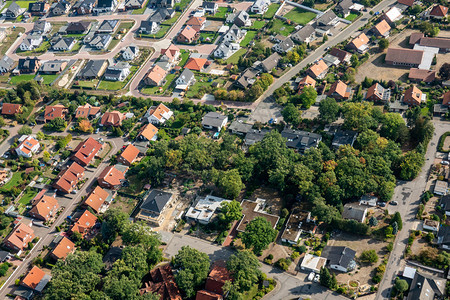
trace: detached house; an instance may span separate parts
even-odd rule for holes
[[[301,79],[298,85],[299,94],[300,93],[301,93],[305,87],[313,87],[313,89],[316,85],[316,80],[315,80],[311,77],[308,75],[307,75],[302,79]]]
[[[352,55],[348,52],[337,48],[333,48],[332,50],[331,48],[330,54],[338,59],[340,63],[344,64],[348,64],[350,61]]]
[[[419,89],[415,86],[411,87],[405,91],[403,99],[403,102],[411,106],[417,106],[421,104],[422,102],[426,102],[426,94],[425,94]]]
[[[138,9],[143,8],[146,3],[146,1],[142,0],[126,0],[124,5],[126,9],[130,10],[133,9]]]
[[[142,203],[140,207],[140,210],[136,216],[137,219],[145,221],[158,226],[165,220],[164,213],[167,207],[170,205],[174,198],[172,193],[167,192],[159,190],[152,190],[147,197]]]
[[[50,12],[52,16],[60,16],[68,13],[70,9],[71,6],[70,3],[63,1],[59,1],[61,2],[56,2],[52,4],[50,8]]]
[[[115,127],[120,126],[122,125],[122,121],[125,119],[125,115],[118,111],[113,111],[111,112],[105,112],[101,119],[100,124],[102,126],[113,126]]]
[[[352,40],[347,46],[348,49],[356,51],[361,54],[365,53],[368,49],[369,48],[368,46],[369,40],[367,36],[363,33],[361,33],[358,37]]]
[[[391,27],[387,22],[386,20],[382,20],[382,21],[375,25],[372,30],[376,36],[387,37],[388,37],[391,29]]]
[[[187,62],[184,68],[186,69],[198,71],[202,71],[207,62],[207,59],[203,58],[190,58]]]
[[[227,59],[233,55],[235,53],[241,48],[239,44],[237,43],[223,42],[215,49],[213,53],[214,57],[218,58]]]
[[[370,101],[379,102],[388,102],[390,99],[390,89],[386,89],[378,83],[374,83],[367,91],[365,99]]]
[[[196,82],[194,74],[190,69],[185,68],[178,78],[176,79],[175,84],[176,82],[176,87],[174,87],[178,90],[186,90],[192,85]]]
[[[261,14],[261,15],[263,14],[267,11],[270,4],[271,4],[270,0],[256,0],[252,6],[251,5],[250,10],[252,13]]]
[[[218,4],[215,2],[203,1],[202,6],[202,8],[206,11],[204,12],[212,15],[215,15],[218,9]]]
[[[46,2],[35,2],[29,4],[28,10],[32,16],[42,16],[46,14],[49,10],[50,8],[50,4]]]
[[[116,190],[120,188],[125,180],[125,175],[128,169],[128,167],[123,165],[116,165],[114,166],[107,166],[100,174],[97,180],[99,185],[104,188]]]
[[[186,23],[187,26],[189,26],[198,32],[201,31],[204,27],[206,22],[206,18],[202,17],[191,17]]]
[[[62,259],[64,260],[67,256],[69,254],[74,252],[75,250],[75,244],[70,240],[66,237],[62,236],[58,244],[57,245],[50,254],[50,256],[56,260]]]
[[[310,67],[307,71],[307,74],[313,78],[316,79],[323,79],[326,75],[328,70],[328,66],[326,64],[323,60],[320,60],[318,61],[312,65]]]
[[[84,167],[88,166],[97,155],[103,148],[103,145],[99,142],[91,137],[89,137],[84,141],[79,143],[77,147],[74,149],[74,153],[71,158],[73,160],[79,164]]]
[[[76,221],[73,225],[70,230],[71,233],[76,233],[74,232],[80,233],[82,237],[83,237],[91,231],[91,230],[95,225],[97,221],[97,217],[89,211],[85,210],[82,214]]]
[[[89,14],[93,12],[93,8],[97,5],[97,0],[79,0],[74,4],[73,9],[77,15],[82,15]]]
[[[109,34],[95,34],[93,38],[89,42],[89,46],[92,48],[99,50],[107,50],[108,47],[112,40],[112,36]]]
[[[15,63],[13,59],[12,59],[6,55],[4,55],[0,60],[0,72],[4,74],[5,73],[10,72],[13,68]]]
[[[323,250],[321,256],[327,258],[327,263],[331,269],[337,270],[343,272],[347,272],[351,271],[355,269],[356,265],[355,259],[356,251],[346,247],[342,246],[326,246]]]
[[[66,29],[66,33],[69,34],[85,34],[89,30],[91,23],[88,21],[82,21],[78,22],[73,22],[69,23]]]
[[[52,27],[50,23],[44,20],[39,20],[35,22],[33,26],[32,33],[43,35],[41,34],[46,34],[51,31]]]
[[[234,42],[239,43],[245,37],[246,33],[246,31],[241,30],[238,26],[234,25],[231,26],[231,27],[223,37],[222,40],[222,42]]]
[[[106,60],[89,60],[84,67],[80,72],[78,75],[79,78],[87,80],[98,78],[103,74],[106,69],[108,64]]]
[[[98,0],[97,6],[93,8],[93,12],[96,13],[100,13],[111,12],[115,10],[118,4],[119,3],[115,0]]]
[[[123,49],[122,54],[122,58],[125,60],[130,61],[135,59],[139,54],[139,49],[136,45],[132,44]]]
[[[20,285],[33,290],[39,293],[42,292],[42,291],[51,279],[51,276],[46,274],[41,269],[36,266],[33,266],[33,267],[27,274],[20,282]]]
[[[272,47],[273,50],[279,53],[283,54],[288,52],[292,50],[294,46],[294,45],[293,41],[289,38],[287,38],[285,39]]]
[[[428,16],[432,18],[439,19],[445,19],[447,15],[448,11],[448,7],[446,7],[442,5],[435,5],[431,10]]]
[[[28,213],[31,217],[44,221],[47,221],[54,216],[59,208],[59,205],[57,201],[54,197],[43,195],[41,199],[40,199],[34,203],[33,202],[33,206]]]
[[[119,25],[119,20],[104,20],[100,25],[97,30],[96,32],[99,33],[114,33],[118,27]]]
[[[14,115],[21,112],[22,110],[22,105],[20,104],[7,103],[3,103],[2,108],[1,114],[6,115]]]
[[[144,83],[147,85],[152,86],[160,86],[162,85],[167,74],[167,71],[157,65],[154,65],[147,74],[144,79]]]
[[[158,106],[149,108],[145,114],[143,119],[147,119],[148,123],[159,125],[159,124],[163,124],[172,117],[173,113],[168,107],[161,103]]]
[[[21,143],[18,146],[15,150],[17,155],[23,157],[30,158],[39,150],[40,146],[39,142],[35,138],[31,136],[24,135],[17,141]]]
[[[54,119],[59,117],[60,118],[65,119],[66,114],[68,113],[68,109],[65,108],[64,105],[58,104],[59,105],[47,106],[46,107],[44,113],[44,118],[46,122]]]
[[[348,203],[344,205],[344,208],[342,214],[342,218],[350,220],[354,220],[360,223],[364,223],[365,219],[367,215],[367,206],[363,205],[359,205],[359,203]]]
[[[249,15],[246,11],[240,11],[235,17],[233,21],[234,25],[238,26],[239,27],[250,27],[252,24],[252,20]]]
[[[198,39],[199,35],[197,31],[195,29],[188,25],[179,33],[177,37],[177,41],[180,43],[185,43],[189,44],[194,42]]]
[[[286,146],[295,150],[301,153],[309,149],[313,148],[317,148],[323,137],[319,134],[303,131],[286,128],[281,132],[282,137],[286,138]]]
[[[105,80],[116,81],[124,81],[130,73],[130,70],[131,66],[126,62],[120,61],[108,67],[105,72],[104,75]]]
[[[55,51],[71,51],[74,46],[77,42],[78,41],[74,38],[70,37],[61,37],[56,43],[52,45],[52,49]]]
[[[334,82],[331,87],[328,93],[328,96],[334,98],[338,100],[342,100],[350,98],[351,88],[346,85],[345,83],[340,80],[339,80],[335,82]]]
[[[85,105],[81,106],[79,106],[75,112],[75,117],[78,118],[84,118],[89,119],[98,117],[100,114],[100,107],[94,107],[87,103]]]
[[[207,129],[213,130],[217,132],[220,132],[222,128],[226,125],[228,121],[228,117],[218,113],[214,112],[208,112],[202,119],[202,126]]]
[[[135,162],[140,152],[136,147],[131,144],[129,144],[117,157],[117,161],[122,164],[127,166],[131,166],[132,163]]]
[[[69,167],[63,170],[59,173],[53,186],[59,192],[68,194],[75,190],[76,192],[78,182],[83,178],[85,169],[77,163],[73,162]]]
[[[42,35],[28,35],[22,42],[19,47],[21,51],[29,51],[33,50],[37,48],[42,44],[43,40],[43,39]]]
[[[108,205],[104,205],[112,201],[112,197],[111,197],[110,193],[103,189],[99,186],[96,186],[94,190],[92,191],[91,192],[83,203],[82,207],[90,207],[94,212],[98,213],[104,210],[108,207]]]
[[[20,255],[23,250],[27,249],[28,243],[32,241],[35,237],[34,232],[32,228],[23,223],[18,224],[5,239],[3,242],[4,246],[16,252]]]
[[[62,72],[66,67],[67,65],[67,61],[53,60],[55,61],[48,61],[43,63],[40,69],[40,72],[43,74],[58,74]]]
[[[142,127],[137,137],[137,139],[141,140],[142,141],[156,141],[157,139],[157,134],[158,130],[153,124],[149,123]]]
[[[169,47],[165,49],[161,49],[161,53],[160,60],[169,62],[172,64],[173,64],[178,61],[181,53],[179,48],[174,44],[170,44],[170,46]]]
[[[34,58],[30,58],[28,57],[24,59],[19,59],[18,65],[16,71],[17,69],[17,73],[21,74],[32,73],[36,73],[39,69],[41,65],[41,61],[36,57]]]
[[[141,21],[141,24],[139,28],[139,32],[143,34],[156,34],[161,28],[158,22],[153,21],[149,20],[143,20],[145,21]]]
[[[292,33],[290,38],[294,41],[300,43],[310,43],[316,39],[315,31],[314,27],[308,24],[309,25],[306,25],[300,29],[293,33]]]
[[[19,5],[14,1],[13,1],[6,10],[5,14],[5,18],[10,19],[15,19],[20,15],[24,12],[23,11]]]

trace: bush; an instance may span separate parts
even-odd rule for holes
[[[275,266],[285,271],[287,271],[292,261],[288,258],[281,258],[276,262]]]
[[[300,258],[300,253],[298,252],[293,252],[291,255],[291,259],[294,260],[298,258],[299,256]]]
[[[446,137],[450,135],[450,132],[445,132],[440,138],[438,146],[438,151],[440,152],[444,152],[448,153],[450,150],[445,150],[443,149],[445,138],[446,140]]]
[[[360,257],[360,260],[364,262],[372,264],[377,262],[379,258],[375,250],[371,249],[373,250],[369,250],[363,251]]]

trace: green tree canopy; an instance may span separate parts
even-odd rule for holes
[[[295,105],[291,103],[288,103],[284,108],[282,111],[282,115],[284,119],[287,123],[293,124],[295,126],[299,125],[300,121],[300,113],[297,107],[295,107]]]
[[[262,274],[259,268],[260,264],[256,256],[251,252],[247,250],[239,251],[238,253],[231,256],[227,263],[227,268],[232,274],[234,279],[234,283],[237,287],[238,291],[242,293],[251,289],[253,285],[257,283]]]
[[[124,212],[117,208],[111,208],[106,211],[102,224],[101,230],[102,236],[105,241],[109,243],[113,242],[117,235],[122,235],[123,231],[128,223],[128,215]]]
[[[360,260],[367,263],[373,264],[377,262],[379,258],[375,250],[371,249],[372,250],[366,250],[361,253]]]
[[[249,222],[246,227],[243,235],[242,240],[247,249],[252,248],[254,253],[258,255],[262,252],[262,250],[266,249],[269,244],[274,241],[277,231],[273,229],[272,224],[265,218],[261,217],[257,217]]]
[[[309,86],[305,86],[307,87],[304,87],[301,94],[300,95],[300,99],[302,104],[304,108],[308,109],[315,103],[317,96],[317,92],[314,87]]]
[[[323,100],[319,103],[319,111],[320,113],[319,118],[323,121],[329,123],[331,123],[337,120],[339,116],[340,111],[340,107],[339,105],[334,98],[327,98]]]

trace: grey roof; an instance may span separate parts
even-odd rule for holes
[[[335,133],[332,143],[333,147],[338,147],[342,145],[348,145],[352,146],[358,135],[358,132],[349,130],[340,130]]]
[[[434,113],[446,113],[448,110],[448,106],[440,104],[434,104],[434,110],[433,108]]]
[[[82,33],[86,31],[89,27],[90,26],[90,22],[88,21],[81,21],[77,22],[73,22],[69,23],[66,29],[67,32],[78,32]]]
[[[259,72],[256,70],[252,68],[247,68],[236,81],[236,84],[243,88],[246,88],[250,86],[256,81],[256,77]]]
[[[10,253],[6,251],[0,250],[0,261],[3,262],[10,254]]]
[[[100,25],[97,30],[97,31],[108,32],[113,32],[119,21],[117,20],[104,20]]]
[[[390,110],[407,110],[409,108],[407,104],[402,103],[399,101],[393,101],[395,102],[390,102],[389,105]]]
[[[190,82],[194,77],[194,73],[190,70],[186,68],[180,75],[179,78],[183,79],[184,82]]]
[[[413,280],[410,286],[410,289],[408,295],[407,300],[432,300],[436,298],[440,298],[444,296],[445,288],[445,279],[438,278],[416,272]]]
[[[442,209],[446,211],[450,211],[450,195],[446,195],[442,197],[440,201],[440,205]]]
[[[11,3],[7,10],[8,13],[8,11],[14,13],[16,15],[21,12],[20,11],[21,9],[19,5],[15,2],[15,1]]]
[[[214,9],[214,8],[216,4],[217,3],[213,2],[203,1],[202,7],[204,8],[213,9]]]
[[[297,31],[293,33],[292,33],[291,37],[294,41],[295,40],[302,42],[304,41],[312,35],[315,31],[314,27],[308,24],[308,25],[305,26]]]
[[[303,151],[315,147],[317,147],[319,143],[322,139],[321,135],[309,132],[296,130],[285,128],[280,135],[287,139],[286,145],[291,148],[295,148],[298,150]]]
[[[44,20],[39,20],[35,22],[33,26],[32,32],[44,32],[46,23],[49,23]]]
[[[276,53],[271,54],[271,55],[261,62],[261,66],[263,69],[263,70],[267,72],[270,71],[277,66],[281,57],[278,53],[274,52]]]
[[[98,0],[97,7],[100,8],[109,8],[114,6],[114,1],[112,0]]]
[[[291,38],[286,38],[285,40],[280,42],[278,45],[284,52],[288,51],[294,47],[294,43]]]
[[[121,75],[123,72],[123,70],[119,69],[115,69],[107,68],[104,74],[105,78],[113,78],[117,80],[119,80]]]
[[[166,191],[156,190],[152,190],[144,201],[141,206],[141,209],[157,213],[161,213],[166,205],[172,197],[172,193],[164,192]]]
[[[132,44],[128,46],[122,51],[124,52],[131,53],[129,54],[136,55],[136,52],[137,54],[139,48],[136,45]]]
[[[45,72],[57,72],[61,71],[61,67],[64,62],[65,64],[65,61],[53,60],[55,61],[48,61],[43,63],[40,69],[40,71]]]
[[[0,67],[7,70],[11,70],[13,65],[14,65],[14,60],[9,57],[6,55],[5,55],[1,58],[0,63]]]
[[[164,8],[160,8],[147,19],[147,21],[160,23],[171,16],[173,14],[173,10],[171,9]]]
[[[322,15],[316,20],[319,25],[325,25],[325,26],[330,24],[331,22],[337,18],[336,14],[331,10],[328,11]]]
[[[203,117],[202,121],[202,125],[210,126],[213,127],[217,127],[217,128],[221,126],[223,122],[227,117],[228,116],[225,116],[216,112],[209,112]]]
[[[245,24],[250,18],[249,14],[245,11],[240,11],[236,16],[233,21],[235,25],[240,26],[244,26]]]
[[[25,70],[34,69],[37,64],[40,60],[36,57],[32,58],[28,57],[24,59],[19,59],[18,66],[17,68],[20,70],[27,69]]]
[[[107,34],[96,34],[89,43],[90,46],[92,47],[101,48],[105,48],[111,40],[112,39],[111,35]]]
[[[440,226],[440,228],[438,234],[438,244],[441,245],[445,245],[450,246],[450,226]]]
[[[244,139],[244,143],[248,146],[252,145],[258,142],[262,141],[265,136],[269,131],[267,130],[252,130],[247,133]]]
[[[108,68],[109,69],[121,70],[125,69],[129,69],[131,66],[128,62],[122,61],[120,61],[114,64],[110,64]]]
[[[75,39],[76,38],[68,37],[63,37],[58,40],[57,40],[55,44],[52,45],[53,48],[66,48],[68,49]]]
[[[82,77],[97,77],[99,74],[102,67],[105,62],[105,60],[89,60],[83,69],[81,70],[80,75]]]
[[[228,128],[229,131],[234,131],[236,132],[245,134],[252,130],[252,126],[251,124],[247,124],[236,120],[232,122]]]
[[[354,5],[353,4],[353,0],[341,0],[336,6],[336,10],[341,11],[345,13],[349,12],[350,6]]]
[[[326,246],[323,250],[321,256],[326,258],[329,263],[330,264],[334,265],[338,265],[344,268],[350,268],[353,262],[354,264],[354,260],[356,253],[355,251],[351,249],[344,246]]]
[[[242,37],[242,32],[240,28],[236,25],[234,23],[228,31],[227,34],[233,35],[232,36],[231,40],[235,41],[240,39],[241,35]]]
[[[45,6],[46,2],[36,2],[32,3],[29,3],[29,11],[32,12],[44,12],[45,10]]]
[[[53,15],[55,15],[55,11],[60,10],[63,12],[71,5],[69,3],[64,1],[59,1],[61,2],[57,2],[53,3],[50,9]]]
[[[365,217],[367,207],[362,205],[359,205],[359,203],[349,203],[344,205],[344,208],[342,214],[342,218],[347,219],[356,220],[354,221],[362,222]]]

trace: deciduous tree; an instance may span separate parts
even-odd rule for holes
[[[262,250],[266,249],[269,244],[275,240],[276,234],[276,230],[272,228],[272,224],[265,218],[261,217],[257,217],[249,222],[246,227],[245,231],[242,237],[242,240],[247,249],[253,249],[253,252],[257,255],[261,254]]]

